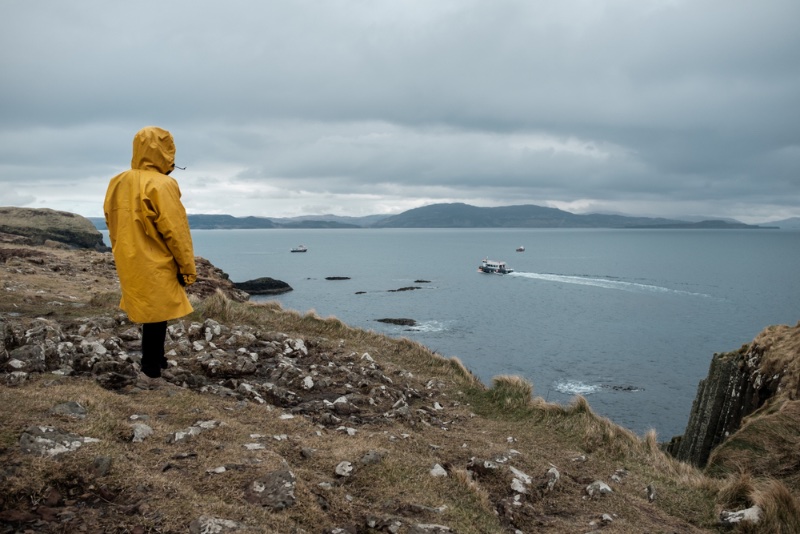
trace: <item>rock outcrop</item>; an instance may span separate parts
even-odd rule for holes
[[[195,256],[195,264],[197,272],[197,279],[196,283],[186,288],[188,294],[193,295],[202,301],[220,290],[228,298],[237,302],[244,302],[249,299],[250,293],[243,290],[229,279],[229,275],[214,265],[208,260],[199,256]]]
[[[757,466],[766,455],[777,465],[785,455],[787,462],[778,473],[768,473],[779,478],[797,479],[800,468],[796,461],[796,451],[800,443],[800,323],[793,327],[782,325],[766,328],[752,343],[732,352],[714,355],[707,378],[700,382],[685,434],[673,439],[667,450],[677,458],[720,473],[746,466],[754,472],[768,472],[767,468]],[[781,437],[770,436],[769,428],[780,429]]]
[[[384,318],[380,319],[376,319],[376,321],[389,324],[394,324],[400,326],[415,326],[417,322],[413,319],[407,318]]]
[[[292,287],[285,282],[268,277],[263,277],[243,282],[233,283],[234,287],[251,295],[276,295],[292,291]]]
[[[107,249],[102,236],[91,221],[77,214],[44,208],[39,209],[11,207],[0,207],[0,240],[20,244],[33,245],[58,244],[72,248],[80,248],[93,249],[101,251]]]

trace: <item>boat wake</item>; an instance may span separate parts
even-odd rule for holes
[[[701,293],[672,289],[661,286],[603,278],[585,276],[563,275],[542,273],[522,272],[516,272],[506,275],[559,283],[565,283],[598,287],[608,289],[637,292],[644,292],[667,293],[688,295],[704,297],[711,297],[711,295]]]

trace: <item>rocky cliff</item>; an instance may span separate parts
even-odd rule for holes
[[[707,378],[700,382],[685,434],[672,440],[668,451],[679,459],[703,466],[717,474],[745,467],[752,468],[766,456],[780,464],[780,456],[786,456],[789,464],[777,467],[778,471],[770,474],[779,478],[797,479],[800,466],[796,452],[800,441],[800,323],[794,327],[780,325],[767,328],[750,344],[732,352],[714,355]],[[764,423],[768,419],[773,421],[770,432],[766,430]],[[779,433],[769,440],[769,434]]]
[[[44,208],[39,209],[11,207],[0,207],[0,241],[18,244],[35,245],[51,245],[100,250],[106,250],[102,235],[91,221],[77,214]]]

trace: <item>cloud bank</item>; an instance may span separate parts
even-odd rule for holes
[[[0,205],[48,207],[99,217],[108,179],[129,166],[131,141],[138,128],[153,124],[169,129],[176,139],[178,164],[189,167],[176,173],[189,212],[282,217],[326,213],[354,216],[397,212],[435,202],[463,202],[483,206],[532,203],[583,213],[595,211],[658,216],[717,215],[754,223],[800,215],[800,31],[800,3],[790,0],[768,2],[592,0],[403,1],[377,0],[226,2],[193,1],[118,3],[9,0],[0,5],[0,110]]]

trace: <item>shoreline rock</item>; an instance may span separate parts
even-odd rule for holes
[[[291,286],[285,282],[268,277],[263,277],[242,282],[234,282],[232,286],[251,295],[274,295],[281,294],[294,290]]]
[[[382,318],[375,321],[389,324],[393,324],[401,326],[415,326],[417,322],[413,319],[407,318]]]

